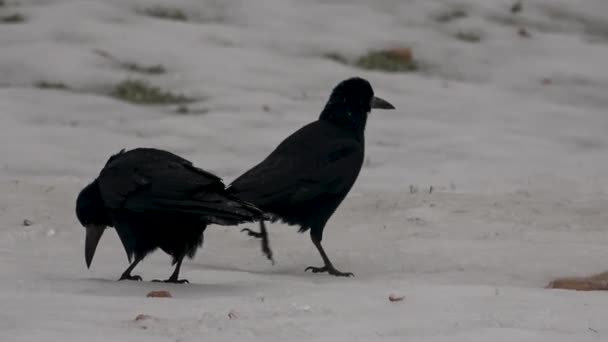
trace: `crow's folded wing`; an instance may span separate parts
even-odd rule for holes
[[[136,149],[112,157],[99,176],[100,188],[105,204],[112,209],[122,208],[134,211],[147,211],[152,210],[186,212],[205,214],[211,214],[225,205],[220,195],[224,190],[224,185],[219,177],[195,167],[189,161],[165,151],[149,149]]]
[[[301,145],[297,148],[276,150],[262,162],[241,176],[232,183],[228,190],[244,200],[249,201],[263,208],[267,204],[282,202],[289,204],[310,200],[325,193],[336,194],[350,187],[357,176],[363,161],[363,148],[360,142],[352,139],[337,139],[324,142],[320,147],[318,141],[309,141],[308,146]]]

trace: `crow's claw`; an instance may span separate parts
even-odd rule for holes
[[[320,267],[316,267],[310,266],[305,269],[305,272],[310,270],[314,273],[323,273],[327,272],[327,273],[335,276],[348,277],[354,276],[354,274],[350,272],[343,272],[339,271],[333,267],[326,267],[328,266]]]
[[[142,277],[138,275],[122,275],[119,280],[119,281],[126,280],[142,281]]]
[[[151,281],[154,282],[162,282],[167,283],[184,284],[189,284],[189,281],[186,279],[172,279],[170,278],[165,280],[161,280],[157,279]]]

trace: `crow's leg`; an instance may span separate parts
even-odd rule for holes
[[[262,239],[261,244],[263,253],[272,263],[274,265],[273,253],[269,245],[269,240],[267,231],[263,219],[260,222],[260,231],[259,233],[247,228],[242,229],[241,231],[247,232],[249,236]]]
[[[138,275],[131,275],[132,270],[134,269],[141,260],[143,260],[143,257],[137,256],[136,255],[135,259],[125,271],[124,271],[119,280],[134,280],[141,281],[142,277]]]
[[[260,223],[260,234],[262,234],[262,240],[261,244],[263,252],[266,256],[271,262],[274,266],[274,262],[272,250],[270,249],[269,242],[268,234],[263,220],[261,220]]]
[[[340,276],[347,277],[354,276],[354,274],[349,272],[343,272],[339,271],[335,268],[326,254],[321,244],[321,238],[314,236],[311,232],[311,239],[313,243],[318,250],[323,260],[325,265],[322,267],[316,267],[310,266],[305,269],[305,272],[310,270],[314,273],[322,273],[326,272],[332,275],[336,276]]]
[[[179,274],[181,266],[184,256],[182,256],[178,258],[175,269],[171,276],[168,279],[164,280],[153,280],[153,282],[178,283],[180,284],[189,283],[189,281],[185,279],[179,279]]]

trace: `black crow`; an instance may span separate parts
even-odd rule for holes
[[[372,108],[385,109],[394,109],[393,105],[382,99],[375,96],[369,81],[355,77],[343,81],[334,88],[318,120],[303,127],[284,140],[266,159],[236,179],[227,190],[243,200],[252,203],[266,212],[291,225],[298,225],[301,233],[310,229],[311,240],[318,250],[324,262],[324,267],[306,267],[314,273],[325,272],[337,276],[353,276],[348,272],[341,272],[335,268],[326,254],[321,244],[324,228],[328,220],[348,193],[357,178],[364,161],[364,132],[369,112]],[[263,219],[260,223],[261,232],[257,233],[249,229],[244,229],[252,236],[265,238],[265,227]]]
[[[130,273],[148,253],[160,248],[172,257],[175,270],[165,282],[182,283],[187,281],[178,278],[181,265],[185,255],[192,259],[203,240],[203,232],[208,224],[234,225],[244,222],[261,220],[265,217],[258,208],[227,193],[225,186],[220,178],[195,166],[189,161],[167,151],[148,148],[138,148],[127,152],[123,150],[109,159],[97,178],[80,192],[76,202],[76,215],[81,224],[86,228],[85,249],[85,259],[88,268],[91,264],[97,245],[106,227],[115,227],[130,262],[134,259],[119,279],[142,280],[139,276]]]

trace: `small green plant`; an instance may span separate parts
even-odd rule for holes
[[[38,81],[34,85],[36,88],[45,89],[67,90],[69,90],[69,88],[66,84],[59,82]]]
[[[163,65],[157,64],[159,65],[153,65],[147,66],[132,62],[124,62],[121,66],[130,71],[136,72],[153,75],[157,75],[166,73],[166,69]]]
[[[179,104],[181,105],[178,105],[175,111],[175,113],[182,115],[199,114],[205,114],[209,113],[210,110],[207,108],[191,108],[184,104]]]
[[[415,71],[419,69],[418,65],[414,59],[409,55],[403,54],[396,50],[377,50],[375,51],[371,51],[365,55],[360,57],[355,61],[354,65],[363,69],[384,71],[391,72],[408,72]]]
[[[181,10],[176,8],[172,8],[161,6],[153,6],[155,7],[150,7],[138,10],[142,14],[157,18],[164,19],[179,21],[187,21],[188,19],[187,15]]]
[[[190,113],[190,110],[188,106],[184,104],[181,104],[177,107],[176,112],[179,114],[186,114]]]
[[[194,100],[181,94],[177,94],[167,91],[165,91],[142,80],[135,80],[130,79],[123,81],[114,86],[111,95],[119,99],[130,102],[140,104],[179,104],[191,102]]]
[[[24,22],[26,18],[22,15],[18,13],[16,13],[8,16],[0,17],[0,21],[1,23],[12,24],[20,23]]]
[[[161,64],[147,66],[134,62],[129,62],[123,61],[106,51],[99,49],[95,49],[94,52],[102,57],[107,58],[121,67],[127,70],[140,73],[152,75],[156,75],[163,74],[167,72],[166,68]]]
[[[323,57],[336,62],[343,64],[349,64],[349,63],[348,59],[344,56],[334,52],[330,52],[323,55]]]
[[[479,43],[481,40],[481,35],[478,33],[470,31],[460,31],[454,36],[458,39],[465,42],[472,43]]]
[[[465,9],[461,8],[453,8],[442,12],[434,16],[435,21],[439,22],[440,23],[446,23],[465,18],[469,15],[468,14]]]

